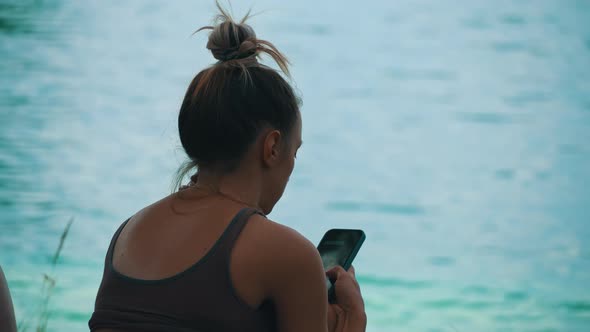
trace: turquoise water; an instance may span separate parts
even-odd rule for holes
[[[353,2],[304,0],[288,2],[264,0],[255,2],[255,10],[267,10],[250,21],[260,37],[274,41],[292,60],[295,83],[304,100],[304,145],[287,191],[271,217],[296,229],[315,242],[331,227],[361,227],[368,237],[355,263],[365,298],[371,331],[590,331],[590,84],[590,1],[450,1],[422,0]],[[9,280],[19,320],[34,315],[40,301],[42,274],[47,272],[60,235],[70,216],[75,220],[54,273],[57,283],[51,302],[50,331],[84,331],[101,276],[104,254],[111,236],[120,223],[137,210],[167,193],[175,169],[183,159],[174,124],[184,91],[195,72],[214,61],[205,50],[206,34],[189,37],[196,28],[208,23],[213,13],[213,1],[83,1],[0,1],[0,262]],[[233,4],[237,13],[245,13],[246,3]]]

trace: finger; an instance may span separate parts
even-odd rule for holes
[[[339,331],[342,329],[339,326],[342,320],[342,315],[343,317],[344,311],[340,305],[334,304],[329,304],[328,307],[328,331],[332,332],[333,331]]]
[[[328,331],[335,331],[335,326],[336,328],[338,318],[336,312],[330,307],[328,307]]]
[[[355,270],[354,266],[351,265],[348,271],[349,272],[351,273],[354,278],[355,276]]]
[[[355,288],[360,292],[360,286],[357,280],[353,278]]]
[[[342,273],[346,273],[346,271],[340,266],[334,266],[334,267],[327,271],[326,270],[326,274],[329,278],[334,279],[338,279],[338,278]]]
[[[348,271],[351,276],[356,289],[360,291],[360,286],[356,278],[356,272],[353,266],[352,265]]]

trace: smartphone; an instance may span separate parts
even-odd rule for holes
[[[364,232],[362,230],[350,229],[331,229],[325,233],[317,248],[322,259],[324,268],[326,271],[337,265],[342,266],[345,270],[349,269],[353,261],[366,237]],[[333,282],[326,276],[326,283],[328,290],[328,299],[331,304],[334,300],[334,289]]]

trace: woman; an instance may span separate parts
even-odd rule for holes
[[[180,110],[178,122],[181,143],[191,162],[178,174],[181,180],[192,168],[198,168],[198,176],[193,176],[189,186],[141,210],[124,223],[115,234],[107,253],[103,278],[89,325],[92,331],[273,331],[287,332],[364,331],[366,322],[363,300],[352,269],[348,272],[339,267],[329,271],[328,276],[335,281],[337,304],[328,304],[323,265],[315,246],[297,232],[266,217],[282,195],[294,166],[297,151],[301,144],[301,118],[297,99],[291,87],[278,72],[259,63],[257,57],[263,53],[270,55],[288,76],[287,60],[270,42],[257,39],[252,28],[242,21],[237,24],[220,7],[219,24],[205,29],[211,29],[207,47],[219,62],[197,74],[189,86]]]

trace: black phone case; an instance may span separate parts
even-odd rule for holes
[[[329,232],[344,231],[351,231],[360,232],[361,236],[345,262],[342,266],[347,272],[366,238],[364,231],[357,229],[329,229],[323,237],[318,245],[320,248],[321,243],[325,240]],[[329,303],[334,303],[335,299],[335,288],[336,287],[332,286],[328,292],[328,299]],[[333,285],[333,281],[331,279],[330,281]]]

